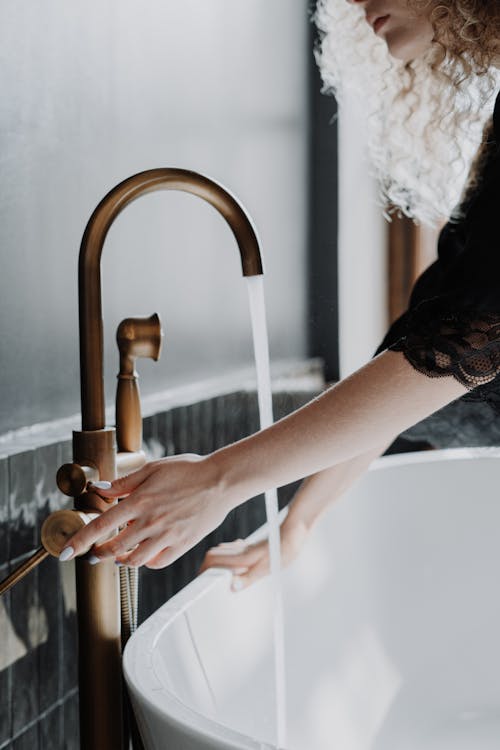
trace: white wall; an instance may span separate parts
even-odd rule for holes
[[[376,203],[376,186],[374,180],[367,175],[369,169],[363,120],[358,104],[350,95],[339,109],[339,339],[340,374],[342,379],[367,362],[372,356],[386,332],[388,323],[387,301],[387,278],[386,221]]]
[[[139,171],[160,166],[176,166],[200,171],[225,185],[243,201],[256,224],[263,246],[272,356],[276,358],[305,355],[305,273],[307,117],[307,0],[244,0],[88,0],[77,2],[62,0],[3,0],[0,9],[0,154],[1,330],[0,431],[79,411],[77,304],[77,254],[85,225],[96,204],[116,183]],[[251,362],[250,326],[236,245],[225,223],[212,208],[192,196],[162,192],[141,198],[122,214],[111,229],[104,251],[103,267],[107,394],[112,399],[117,365],[113,333],[123,316],[160,312],[167,335],[161,364],[140,364],[143,393]]]

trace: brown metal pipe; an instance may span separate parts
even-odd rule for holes
[[[188,170],[172,168],[159,168],[139,173],[121,182],[106,195],[95,209],[86,227],[81,244],[79,263],[80,345],[82,420],[82,430],[101,430],[105,425],[105,408],[103,374],[103,339],[100,270],[100,262],[103,245],[110,226],[125,207],[143,194],[162,189],[183,191],[196,195],[210,203],[227,221],[236,239],[241,257],[243,276],[259,275],[263,273],[260,249],[255,229],[248,215],[233,195],[219,184],[201,174]]]
[[[0,583],[0,597],[4,594],[37,566],[41,562],[49,556],[49,552],[42,546],[29,558],[21,565],[13,571],[4,579]]]
[[[143,450],[133,452],[121,452],[117,454],[116,458],[117,474],[119,477],[142,468],[146,462],[146,456]]]
[[[75,561],[78,625],[80,732],[81,750],[95,750],[121,750],[124,746],[124,736],[122,702],[121,643],[119,591],[119,574],[113,560],[104,560],[93,566],[78,556]],[[96,431],[73,432],[73,457],[76,464],[96,466],[100,477],[107,480],[116,478],[116,446],[115,429],[109,428]],[[88,511],[89,493],[85,493],[79,498],[75,498],[76,510]],[[105,510],[116,502],[109,503],[102,501],[95,510]]]

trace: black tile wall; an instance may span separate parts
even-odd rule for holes
[[[73,563],[60,564],[50,557],[27,576],[0,600],[0,622],[12,635],[0,640],[0,750],[50,750],[54,749],[75,750],[79,748],[76,644],[77,638]],[[71,507],[71,500],[59,494],[55,486],[55,474],[59,465],[72,460],[72,443],[70,438],[64,442],[21,452],[0,460],[0,579],[4,578],[13,567],[23,561],[39,544],[39,531],[42,521],[51,511],[61,507]],[[254,432],[259,429],[256,393],[236,392],[158,414],[144,419],[144,442],[152,457],[190,452],[204,454]],[[157,571],[140,568],[140,606],[139,621],[143,620],[196,575],[207,549],[221,541],[246,536],[265,521],[264,499],[260,497],[250,500],[232,511],[221,526],[168,568]],[[274,397],[275,419],[308,401],[313,394],[309,392]],[[288,502],[294,491],[292,486],[280,489],[280,506]]]
[[[175,453],[182,454],[188,452],[189,441],[189,422],[188,415],[190,409],[196,410],[198,405],[194,404],[192,407],[182,406],[172,409],[172,435],[175,448]],[[195,442],[194,436],[191,442]]]
[[[12,679],[9,655],[12,647],[10,637],[11,607],[11,593],[10,591],[0,599],[0,621],[2,624],[2,637],[0,641],[0,663],[2,667],[0,671],[0,748],[12,737],[12,688],[11,679]],[[9,574],[9,566],[5,564],[0,567],[0,581]]]
[[[12,736],[11,713],[12,709],[11,702],[11,695],[12,691],[11,686],[11,672],[10,668],[4,668],[0,673],[0,694],[2,697],[2,715],[0,718],[0,748],[4,746]]]
[[[51,557],[37,568],[38,586],[38,619],[37,650],[39,689],[39,712],[45,712],[61,698],[63,690],[61,683],[60,667],[62,656],[62,627],[63,613],[62,590],[60,578],[61,567],[57,560]],[[64,497],[55,489],[55,476],[60,463],[60,450],[57,444],[40,447],[35,451],[34,460],[37,502],[38,506],[37,530],[41,528],[43,521],[55,507],[71,506],[72,500]]]
[[[27,450],[9,457],[8,462],[10,542],[10,559],[14,560],[33,551],[36,545],[37,535],[36,521],[37,517],[37,501],[35,491],[34,450]]]
[[[39,711],[44,712],[57,702],[63,693],[61,682],[60,666],[63,652],[62,635],[62,601],[60,575],[59,577],[60,564],[55,558],[51,557],[38,567],[38,603],[39,613],[38,618],[39,626],[37,655],[39,687]]]
[[[40,750],[59,750],[63,747],[64,735],[64,705],[56,705],[53,709],[49,711],[42,717],[38,723],[38,738]]]
[[[173,435],[173,411],[169,411],[156,416],[156,431],[158,442],[162,446],[164,455],[166,456],[173,455],[176,451]],[[151,418],[150,417],[145,420],[145,426]]]
[[[201,455],[206,455],[212,452],[215,448],[213,432],[212,428],[214,416],[214,403],[212,399],[201,402],[199,405],[198,425],[192,427],[193,431],[197,432],[199,437],[199,443],[198,450]]]
[[[9,493],[9,466],[7,457],[0,457],[0,566],[6,563],[11,559],[10,548],[10,517],[8,493]]]
[[[78,693],[72,693],[64,702],[64,722],[63,743],[61,747],[65,750],[80,750],[79,735],[79,710]]]
[[[63,601],[61,624],[61,646],[60,681],[62,695],[66,695],[70,691],[76,687],[78,678],[77,669],[77,661],[75,647],[77,640],[77,623],[75,607],[74,563],[69,562],[61,573],[64,577],[65,594]],[[70,601],[66,602],[67,591],[70,590]]]
[[[37,724],[35,724],[17,736],[12,745],[13,750],[38,750],[42,748],[39,744],[38,728]]]
[[[39,620],[43,618],[43,613],[38,612],[38,570],[34,570],[11,589],[11,622],[17,638],[25,651],[24,655],[14,661],[11,667],[12,679],[12,731],[14,736],[19,734],[29,724],[36,720],[40,712],[39,708],[38,657],[36,646],[37,633]]]
[[[155,446],[159,444],[158,431],[158,415],[153,415],[143,421],[143,442],[154,455],[156,450]]]
[[[260,429],[260,425],[258,403],[258,398],[256,393],[251,392],[246,394],[247,410],[247,419],[248,435],[252,434],[256,432]],[[276,420],[279,415],[274,415]],[[274,403],[273,408],[274,410]]]
[[[59,454],[59,465],[72,462],[73,458],[73,449],[72,438],[68,439],[58,444]]]

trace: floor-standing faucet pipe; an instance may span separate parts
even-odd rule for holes
[[[82,430],[102,430],[105,425],[105,412],[103,370],[103,339],[100,270],[101,253],[106,236],[114,220],[127,205],[145,193],[163,189],[184,191],[199,196],[215,207],[228,223],[236,239],[241,257],[243,275],[248,276],[263,274],[261,256],[256,231],[250,218],[235,197],[219,184],[200,174],[189,170],[170,168],[159,168],[139,173],[123,181],[110,191],[97,206],[88,223],[82,239],[79,263],[80,347],[82,416]]]
[[[79,261],[80,365],[81,372],[82,432],[74,432],[74,462],[82,467],[95,467],[100,478],[110,480],[116,476],[118,462],[115,429],[105,427],[105,411],[103,369],[103,336],[100,269],[100,260],[105,238],[114,220],[128,204],[145,193],[162,189],[179,190],[197,195],[213,205],[227,221],[238,243],[244,276],[262,275],[261,255],[255,229],[246,212],[233,196],[220,185],[195,172],[172,168],[162,168],[139,173],[120,183],[106,195],[93,212],[83,235]],[[85,560],[76,560],[78,617],[81,748],[85,750],[129,750],[129,728],[123,723],[121,698],[120,621],[118,571],[111,559],[91,567]],[[106,511],[99,504],[95,510]],[[127,433],[132,430],[133,425],[128,424]]]

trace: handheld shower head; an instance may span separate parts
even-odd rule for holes
[[[150,358],[157,362],[161,352],[163,333],[159,316],[155,313],[148,317],[125,318],[118,327],[116,337],[120,355],[120,375],[133,375],[136,358]]]
[[[116,398],[116,434],[118,451],[133,452],[140,451],[142,446],[142,422],[137,373],[135,369],[136,358],[150,358],[157,361],[160,355],[162,343],[163,333],[159,316],[155,313],[148,317],[125,318],[118,327],[116,337],[120,355],[120,365]]]

